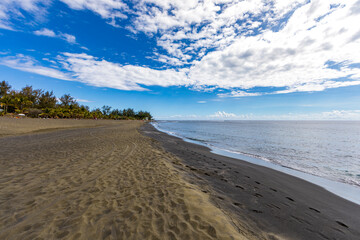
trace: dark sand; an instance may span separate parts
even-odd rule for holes
[[[174,163],[178,169],[184,172],[187,176],[188,181],[201,187],[202,191],[210,196],[211,201],[231,217],[240,231],[251,231],[253,237],[260,239],[352,239],[360,240],[360,206],[339,197],[318,186],[292,176],[270,169],[243,161],[211,153],[209,148],[186,142],[181,139],[159,132],[152,125],[148,124],[142,127],[142,133],[158,141],[166,151],[170,152],[182,159],[180,163]]]
[[[180,163],[180,159],[156,146],[151,139],[140,134],[137,130],[143,123],[135,121],[47,120],[38,119],[0,119],[0,134],[13,136],[0,137],[0,239],[197,239],[245,239],[252,234],[245,232],[239,233],[231,219],[211,202],[208,195],[204,193],[195,185],[185,181],[181,172],[173,167],[172,162]],[[49,131],[55,128],[72,128],[63,130]],[[46,131],[39,134],[38,130]]]
[[[79,120],[75,119],[44,119],[22,118],[0,117],[0,137],[19,135],[52,131],[61,129],[82,128],[86,128],[117,124],[118,122],[114,121],[102,120],[93,120],[83,119]]]

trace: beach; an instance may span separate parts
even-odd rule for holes
[[[211,201],[208,194],[204,193],[197,185],[186,182],[184,174],[172,166],[182,161],[172,154],[165,151],[153,140],[140,134],[137,129],[144,124],[139,121],[105,121],[22,119],[8,119],[1,118],[0,123],[3,135],[0,139],[1,152],[0,157],[0,239],[251,239],[253,236],[250,231],[239,231],[232,219]]]
[[[100,126],[117,124],[119,122],[113,121],[96,120],[80,119],[82,120],[74,119],[42,119],[24,118],[0,117],[0,137],[9,136],[20,135],[28,133],[38,133],[57,130],[60,129],[83,128],[87,128]]]
[[[0,118],[0,223],[0,239],[358,239],[360,235],[360,206],[334,195],[318,186],[292,176],[246,162],[211,153],[206,147],[190,143],[158,131],[152,125],[139,121],[84,120],[16,119]]]
[[[212,153],[210,149],[204,146],[186,142],[179,138],[156,130],[151,124],[142,127],[142,132],[158,141],[166,151],[171,152],[182,160],[182,164],[176,166],[185,173],[189,181],[207,192],[212,202],[233,218],[240,229],[248,229],[259,239],[360,239],[360,206],[333,194],[314,184],[281,172],[244,161]]]

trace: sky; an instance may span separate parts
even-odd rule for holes
[[[75,97],[79,103],[93,108],[108,105],[114,108],[132,108],[150,111],[157,119],[188,119],[192,120],[253,119],[360,120],[360,1],[320,0],[207,0],[201,1],[182,0],[0,0],[0,80],[8,81],[16,90],[27,85],[53,91],[58,96],[68,93]]]

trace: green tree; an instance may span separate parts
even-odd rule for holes
[[[103,116],[102,112],[101,112],[100,108],[97,108],[95,109],[91,112],[94,119],[95,118],[102,118]]]
[[[1,103],[5,104],[4,105],[4,113],[6,114],[8,110],[8,108],[12,103],[12,99],[10,95],[5,95],[0,99]]]
[[[127,117],[135,117],[135,113],[134,109],[130,108],[126,109],[123,110],[123,115]]]
[[[65,94],[58,100],[60,100],[61,106],[66,107],[68,107],[75,104],[76,102],[74,98],[69,94]]]
[[[16,92],[15,91],[12,95],[14,106],[14,107],[22,112],[25,108],[28,108],[32,106],[33,104],[33,102],[27,97],[20,93]]]
[[[102,107],[102,111],[103,115],[108,116],[110,114],[111,108],[110,106],[105,105]]]
[[[55,108],[57,100],[55,95],[54,95],[53,91],[50,92],[48,91],[44,92],[42,92],[39,98],[38,103],[38,107],[42,109],[47,108]]]
[[[19,93],[20,96],[21,94],[23,98],[21,99],[25,99],[31,102],[32,104],[29,106],[26,107],[37,107],[39,103],[40,96],[43,94],[43,90],[39,89],[33,89],[33,87],[27,85],[26,87],[22,88],[22,89]]]
[[[0,84],[0,101],[1,105],[4,109],[3,114],[15,112],[22,112],[27,113],[28,116],[33,117],[69,118],[106,118],[119,120],[120,119],[147,119],[151,120],[152,116],[149,112],[143,111],[135,112],[134,109],[130,108],[122,110],[117,109],[113,109],[109,106],[105,105],[101,108],[97,108],[91,111],[90,111],[88,106],[79,105],[74,98],[68,94],[63,95],[59,100],[61,102],[57,105],[57,99],[53,92],[54,91],[45,91],[41,89],[35,89],[31,86],[26,86],[19,91],[11,90],[11,86],[3,80]]]
[[[11,88],[11,84],[10,86],[9,83],[5,81],[1,81],[0,84],[0,98],[8,94]]]
[[[142,120],[146,119],[147,120],[152,120],[152,117],[150,113],[145,111],[139,111],[136,115],[137,118]]]

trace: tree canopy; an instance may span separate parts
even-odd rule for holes
[[[1,110],[0,115],[22,113],[30,117],[57,118],[75,118],[98,119],[109,119],[124,120],[128,119],[135,120],[152,120],[152,117],[150,113],[142,110],[137,112],[133,108],[117,109],[112,109],[112,107],[106,105],[101,108],[96,108],[92,110],[87,106],[79,104],[74,97],[69,94],[65,94],[58,99],[54,94],[53,91],[45,91],[41,89],[35,89],[31,86],[26,86],[19,91],[12,89],[10,85],[5,80],[0,83],[0,98]]]

